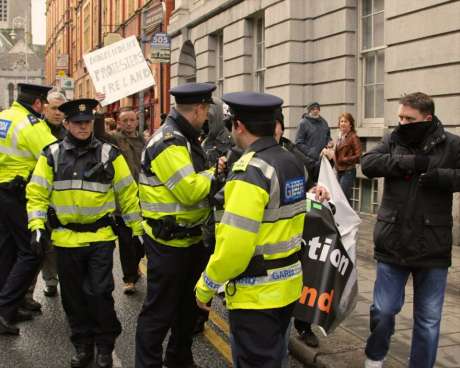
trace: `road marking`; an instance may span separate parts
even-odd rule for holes
[[[147,260],[145,256],[144,258],[142,258],[139,264],[139,268],[141,272],[143,275],[147,275],[147,268],[146,264]]]
[[[228,323],[218,315],[215,311],[211,311],[209,315],[210,320],[218,327],[219,327],[222,332],[224,332],[227,337],[228,337],[230,332]]]
[[[224,358],[231,367],[232,364],[232,358],[230,345],[217,333],[210,326],[206,325],[203,334],[204,336],[209,342]],[[211,311],[209,317],[213,324],[216,325],[228,338],[230,331],[229,326],[227,322],[214,311]],[[146,259],[142,259],[139,265],[140,271],[145,275],[147,274]],[[116,367],[115,364],[115,358],[114,361],[114,367]],[[121,365],[118,367],[116,368],[121,368]]]
[[[224,358],[227,362],[227,363],[231,365],[232,363],[232,359],[231,350],[229,344],[221,337],[210,327],[206,325],[203,333],[204,335],[207,339],[216,349]]]
[[[113,368],[122,368],[122,363],[120,359],[118,357],[115,351],[113,351],[112,354],[113,364]]]

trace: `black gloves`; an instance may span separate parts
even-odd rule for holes
[[[432,169],[427,172],[421,175],[420,174],[419,180],[418,182],[420,186],[428,188],[439,188],[440,184],[439,183],[439,174],[437,169]]]
[[[43,257],[44,254],[48,246],[49,242],[46,232],[44,229],[33,230],[30,243],[32,252],[39,258]]]
[[[422,154],[419,154],[415,155],[414,163],[415,167],[415,171],[420,173],[421,172],[426,172],[426,171],[428,168],[429,164],[429,160],[428,156]]]

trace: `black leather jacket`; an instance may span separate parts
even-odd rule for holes
[[[426,137],[419,148],[414,148],[404,145],[398,137],[397,129],[383,138],[382,142],[362,157],[361,165],[363,173],[369,177],[384,177],[384,190],[381,206],[378,212],[377,221],[374,232],[375,258],[379,261],[405,266],[418,267],[447,267],[451,265],[452,236],[452,208],[453,192],[460,192],[460,137],[445,131],[440,121],[435,117],[433,121],[436,125]],[[426,154],[429,158],[429,165],[427,171],[436,170],[439,177],[433,187],[423,187],[419,185],[420,174],[415,171],[415,154]]]

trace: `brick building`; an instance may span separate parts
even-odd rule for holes
[[[84,64],[83,55],[103,46],[120,37],[126,37],[134,35],[141,41],[141,34],[144,34],[142,45],[147,59],[149,54],[149,41],[154,33],[163,30],[167,30],[170,15],[174,6],[174,0],[48,0],[46,7],[47,29],[46,56],[46,82],[54,85],[58,83],[57,76],[59,72],[64,73],[74,80],[74,97],[93,97],[95,92],[89,75]],[[146,123],[154,127],[160,126],[160,113],[169,109],[169,65],[149,64],[156,82],[156,86],[144,92],[144,102]],[[121,107],[128,107],[139,108],[139,96],[137,93],[107,107],[107,114],[115,115]]]

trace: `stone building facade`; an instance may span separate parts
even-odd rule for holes
[[[31,0],[18,1],[12,0],[0,0],[0,92],[0,110],[9,107],[17,96],[17,83],[25,82],[39,84],[43,84],[44,80],[44,51],[42,46],[36,45],[32,45],[31,28]]]
[[[188,81],[213,82],[218,85],[218,93],[246,90],[264,91],[282,97],[288,136],[292,138],[295,134],[299,120],[309,101],[319,101],[322,106],[321,113],[335,131],[338,115],[346,110],[354,115],[365,150],[376,144],[385,132],[397,124],[397,104],[401,95],[416,91],[422,91],[434,97],[438,116],[450,131],[460,135],[460,1],[449,0],[245,0],[177,0],[168,32],[172,38],[171,81],[172,86]],[[363,212],[376,213],[383,184],[359,174],[354,193],[354,207]],[[460,244],[460,214],[456,197],[455,216],[455,242]]]

